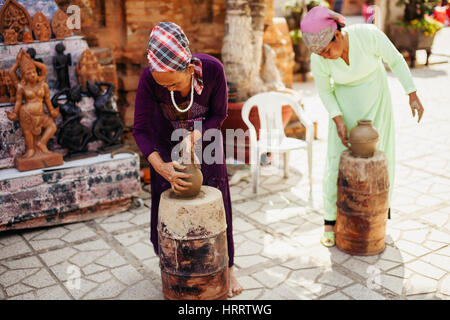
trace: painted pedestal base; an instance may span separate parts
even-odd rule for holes
[[[139,159],[137,155],[119,154],[113,158],[108,154],[91,158],[69,162],[61,166],[48,169],[20,172],[16,169],[1,170],[0,181],[0,231],[48,226],[72,222],[89,220],[101,216],[114,214],[127,210],[131,205],[132,198],[139,196],[141,189],[139,174]]]

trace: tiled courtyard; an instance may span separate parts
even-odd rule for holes
[[[318,97],[312,82],[294,84],[295,88],[303,92],[306,111],[319,125],[319,139],[314,142],[313,199],[308,199],[308,179],[304,174],[306,167],[305,153],[291,154],[291,176],[283,180],[282,174],[263,176],[259,196],[252,195],[250,180],[244,180],[231,187],[234,214],[235,262],[237,274],[245,290],[237,299],[450,299],[450,293],[450,120],[449,96],[450,84],[450,27],[437,34],[430,67],[420,66],[412,71],[425,111],[422,122],[412,119],[407,97],[395,77],[389,72],[389,79],[396,119],[397,139],[397,164],[392,217],[387,223],[386,250],[379,255],[367,257],[351,256],[341,252],[337,248],[327,249],[318,242],[323,230],[322,202],[321,198],[322,176],[326,152],[327,114]],[[0,299],[163,299],[158,262],[149,240],[150,195],[146,185],[142,194],[145,206],[116,215],[86,222],[41,229],[0,233]]]

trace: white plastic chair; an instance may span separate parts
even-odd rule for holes
[[[306,149],[308,158],[308,171],[310,187],[310,197],[312,193],[312,154],[313,132],[313,124],[293,96],[285,93],[275,92],[267,92],[253,96],[246,101],[241,112],[243,120],[249,129],[250,137],[250,159],[253,188],[253,193],[258,193],[259,178],[260,170],[260,158],[262,154],[267,152],[276,153],[283,153],[284,157],[284,177],[287,178],[289,174],[289,152],[298,149]],[[306,137],[305,141],[300,139],[286,137],[282,120],[282,106],[290,105],[306,129]],[[255,106],[257,107],[260,121],[260,136],[258,141],[255,128],[249,119],[250,110]]]

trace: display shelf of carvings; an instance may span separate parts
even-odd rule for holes
[[[25,29],[32,30],[32,21],[30,16],[27,10],[19,3],[13,0],[7,0],[0,10],[0,32],[3,36],[6,43],[12,44],[15,42],[11,40],[13,40],[15,36],[20,43],[23,39],[23,36]],[[14,32],[13,34],[12,29]]]
[[[88,47],[86,41],[78,36],[74,36],[61,41],[52,40],[48,42],[36,42],[32,44],[24,44],[20,46],[8,46],[0,43],[0,71],[0,80],[5,79],[2,83],[7,83],[7,70],[13,65],[20,48],[27,49],[32,48],[36,50],[37,54],[37,58],[41,58],[47,67],[47,83],[49,84],[52,98],[56,93],[56,75],[53,68],[52,60],[55,53],[55,48],[58,43],[62,42],[66,48],[66,52],[70,52],[74,63],[69,68],[69,75],[71,86],[77,85],[77,79],[74,65],[78,63],[82,54]],[[14,168],[14,158],[18,155],[23,154],[25,150],[23,137],[20,127],[17,122],[12,122],[7,119],[5,111],[11,112],[14,108],[6,94],[7,90],[7,85],[0,85],[0,100],[4,102],[0,104],[0,145],[0,169]],[[81,123],[91,129],[96,119],[94,104],[94,100],[90,97],[84,96],[78,104],[83,113],[83,117]],[[47,145],[49,149],[66,155],[67,151],[61,148],[57,143],[56,137],[52,137]],[[102,146],[102,142],[98,141],[93,141],[88,144],[89,151],[96,151]],[[55,123],[59,126],[62,121],[62,117],[60,116],[55,119]],[[113,108],[117,109],[116,103],[113,99]]]

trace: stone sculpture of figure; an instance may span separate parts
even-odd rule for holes
[[[114,88],[113,84],[104,82],[99,82],[93,83],[89,81],[87,83],[88,95],[94,98],[95,102],[94,103],[97,119],[94,124],[93,128],[93,132],[96,138],[104,142],[103,151],[108,152],[116,149],[122,146],[120,139],[120,135],[122,134],[124,125],[119,117],[119,113],[112,107],[112,103],[111,101],[113,96]],[[103,86],[108,87],[104,93],[102,89]]]
[[[9,71],[11,79],[17,78],[16,72],[20,67],[20,81],[17,86],[16,101],[13,112],[5,111],[9,120],[14,121],[19,120],[20,124],[25,140],[26,150],[23,157],[15,159],[17,169],[24,171],[37,169],[45,167],[63,164],[63,160],[61,155],[48,150],[47,145],[48,141],[55,133],[57,129],[55,122],[52,118],[58,117],[59,113],[58,108],[54,108],[50,100],[50,93],[49,88],[45,80],[47,72],[46,65],[32,60],[30,56],[22,49],[18,53],[16,61]],[[47,107],[50,117],[44,111],[44,102]],[[36,68],[41,70],[41,76],[38,76]]]
[[[4,103],[9,101],[8,93],[5,76],[6,72],[2,70],[0,70],[0,103]]]
[[[88,143],[92,135],[91,129],[83,125],[80,122],[82,118],[82,111],[76,104],[82,100],[81,91],[81,87],[78,85],[71,89],[67,88],[55,94],[52,99],[52,103],[54,106],[58,106],[63,118],[63,122],[59,127],[57,143],[68,150],[68,154],[63,158],[66,160],[73,160],[82,157],[97,154],[88,152]],[[66,97],[66,102],[61,103],[57,100],[64,94]]]
[[[32,33],[30,29],[27,28],[29,27],[25,27],[23,31],[22,40],[22,42],[27,43],[33,43],[34,41]]]
[[[66,88],[70,88],[69,68],[72,64],[71,54],[64,55],[65,47],[62,43],[58,43],[55,48],[57,54],[53,58],[53,65],[56,73],[58,84],[57,86],[60,91]]]
[[[18,44],[18,35],[14,29],[7,29],[3,31],[4,43],[6,45],[13,45]]]
[[[28,50],[26,51],[33,60],[41,63],[44,63],[42,59],[40,58],[36,58],[36,54],[37,54],[36,50],[33,48],[28,48],[30,49],[26,49]],[[39,77],[41,74],[41,72],[38,68],[37,70]]]
[[[82,54],[76,67],[76,71],[78,82],[82,87],[82,89],[85,93],[87,90],[87,82],[89,81],[93,83],[103,81],[102,69],[99,63],[98,64],[98,59],[96,55],[90,50],[86,49]]]
[[[51,30],[50,25],[48,20],[43,13],[39,11],[34,16],[32,22],[32,27],[36,40],[41,41],[43,42],[48,41],[51,39]]]
[[[62,40],[68,37],[72,36],[72,30],[69,29],[67,25],[67,21],[69,18],[60,8],[55,14],[53,17],[52,21],[52,25],[53,33],[55,34],[55,38],[58,40]]]
[[[31,30],[31,20],[30,16],[28,12],[22,5],[17,2],[13,0],[7,0],[1,8],[0,13],[0,32],[4,34],[4,30],[10,29],[14,30],[17,36],[19,41],[22,41],[22,36],[25,28],[28,28],[28,30]]]

